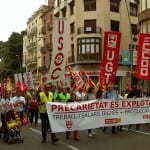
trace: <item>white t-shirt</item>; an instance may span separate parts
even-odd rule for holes
[[[20,112],[24,110],[25,100],[26,99],[22,96],[17,97],[19,96],[15,96],[14,98],[13,96],[12,102],[13,100],[14,107],[16,112]]]
[[[1,112],[4,113],[5,113],[12,109],[12,105],[13,105],[12,101],[9,99],[1,99],[1,104],[0,102],[1,108]]]
[[[79,100],[84,100],[85,98],[85,93],[77,91],[76,94],[76,99]]]

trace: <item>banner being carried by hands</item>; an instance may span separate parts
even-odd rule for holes
[[[83,130],[93,128],[97,128],[105,126],[125,125],[129,124],[146,123],[150,123],[150,99],[148,98],[139,98],[135,99],[124,99],[120,100],[108,99],[104,99],[100,101],[96,100],[80,102],[68,103],[64,103],[50,102],[46,104],[48,115],[50,121],[51,127],[52,132],[63,132],[77,130]]]

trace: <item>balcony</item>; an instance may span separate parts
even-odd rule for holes
[[[29,43],[26,48],[28,49],[26,50],[29,50],[37,47],[37,43],[35,42],[31,42],[33,43]]]
[[[25,61],[26,66],[27,65],[31,65],[37,63],[37,58],[34,57],[34,58],[29,59]]]
[[[79,29],[78,27],[77,33],[80,34],[91,34],[92,33],[101,34],[102,30],[101,32],[101,27],[80,27]]]
[[[27,32],[27,37],[30,38],[34,36],[36,33],[37,35],[37,27],[33,27],[30,31]]]
[[[88,63],[91,63],[91,61],[100,61],[101,57],[101,55],[97,53],[93,54],[82,54],[77,56],[77,61],[86,61],[87,62],[88,60]]]

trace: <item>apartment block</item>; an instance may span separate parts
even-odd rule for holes
[[[134,75],[134,71],[136,63],[137,43],[137,36],[138,30],[137,25],[138,21],[137,16],[137,6],[134,0],[130,0],[48,0],[48,6],[41,6],[29,19],[27,23],[27,34],[24,38],[24,63],[27,71],[32,71],[35,82],[39,82],[43,84],[45,82],[50,65],[52,55],[53,47],[52,39],[53,23],[53,19],[56,17],[63,17],[67,19],[68,27],[68,33],[67,48],[68,59],[65,61],[72,67],[74,71],[84,70],[96,84],[99,80],[99,75],[103,52],[104,33],[107,31],[117,31],[121,32],[121,39],[120,54],[117,72],[116,83],[115,83],[119,89],[126,89],[126,82],[131,82],[131,78],[135,84],[137,80]],[[124,63],[122,51],[127,51],[128,58],[126,58],[126,63]]]
[[[69,32],[69,38],[67,43],[69,48],[67,53],[69,54],[68,61],[69,65],[71,65],[74,71],[78,71],[83,70],[89,75],[96,84],[99,79],[99,71],[102,59],[103,51],[103,46],[104,32],[109,31],[120,31],[122,35],[121,39],[120,56],[117,72],[116,85],[121,89],[125,89],[127,80],[131,80],[130,75],[128,74],[132,74],[132,78],[133,82],[137,82],[137,80],[134,76],[134,71],[136,59],[137,41],[137,21],[138,23],[137,16],[137,6],[135,2],[130,0],[55,0],[54,5],[54,17],[64,17],[67,19],[69,27],[70,27]],[[127,64],[123,63],[121,51],[126,50],[131,57],[129,59]]]

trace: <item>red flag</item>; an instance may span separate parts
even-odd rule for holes
[[[103,85],[110,83],[114,83],[116,75],[117,68],[118,64],[119,52],[121,36],[121,33],[119,32],[105,32],[104,41],[104,47],[102,63],[100,67],[100,84]]]
[[[136,76],[137,78],[146,79],[150,79],[150,68],[149,70],[150,66],[150,34],[142,33],[141,32],[139,39],[137,60],[136,72]]]

